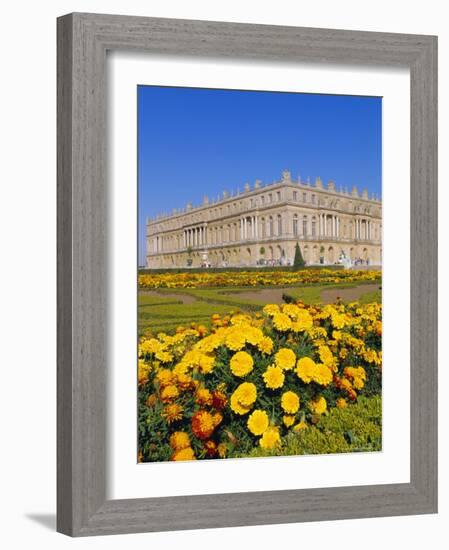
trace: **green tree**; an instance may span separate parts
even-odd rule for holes
[[[296,243],[295,250],[295,252],[293,266],[294,269],[299,269],[304,267],[305,266],[305,262],[303,258],[299,244],[300,243]]]

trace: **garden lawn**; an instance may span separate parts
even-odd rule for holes
[[[138,324],[139,336],[152,334],[156,334],[161,331],[171,333],[179,326],[189,326],[194,323],[210,327],[211,316],[216,313],[222,315],[237,311],[250,312],[260,311],[268,303],[281,303],[284,293],[294,301],[301,301],[307,304],[318,304],[322,302],[322,291],[356,288],[366,284],[369,291],[360,295],[360,302],[365,304],[371,302],[381,302],[380,282],[375,284],[379,284],[379,289],[372,290],[373,282],[357,283],[342,282],[338,284],[330,284],[303,286],[290,286],[284,289],[277,287],[265,287],[258,289],[251,287],[181,288],[160,289],[150,291],[140,290],[138,298],[139,304]],[[192,299],[192,303],[183,303]]]

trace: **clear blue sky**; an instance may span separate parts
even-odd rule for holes
[[[279,179],[282,170],[289,169],[294,180],[300,174],[303,181],[309,177],[312,183],[318,175],[326,183],[332,179],[337,186],[367,188],[370,193],[381,194],[381,98],[352,96],[164,87],[138,86],[138,108],[139,264],[144,263],[145,247],[145,218],[186,206],[189,201],[200,204],[204,195],[214,198],[226,190],[235,192],[248,181],[252,186],[256,178],[268,183]]]

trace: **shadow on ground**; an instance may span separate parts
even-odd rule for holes
[[[37,523],[50,530],[55,531],[56,529],[56,514],[39,514],[31,513],[29,514],[25,514],[26,518]]]

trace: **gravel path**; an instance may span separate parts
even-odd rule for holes
[[[334,303],[338,297],[347,302],[358,300],[364,293],[375,291],[379,289],[378,283],[360,285],[350,288],[334,288],[324,289],[320,292],[323,303]],[[263,289],[258,291],[247,291],[235,293],[229,293],[228,295],[233,297],[256,301],[264,304],[271,303],[283,303],[282,296],[284,294],[290,295],[297,289],[295,287]]]
[[[333,303],[339,298],[345,302],[350,302],[358,300],[363,294],[379,290],[380,286],[377,282],[373,284],[366,284],[351,288],[343,288],[325,289],[321,291],[321,298],[324,303]]]

